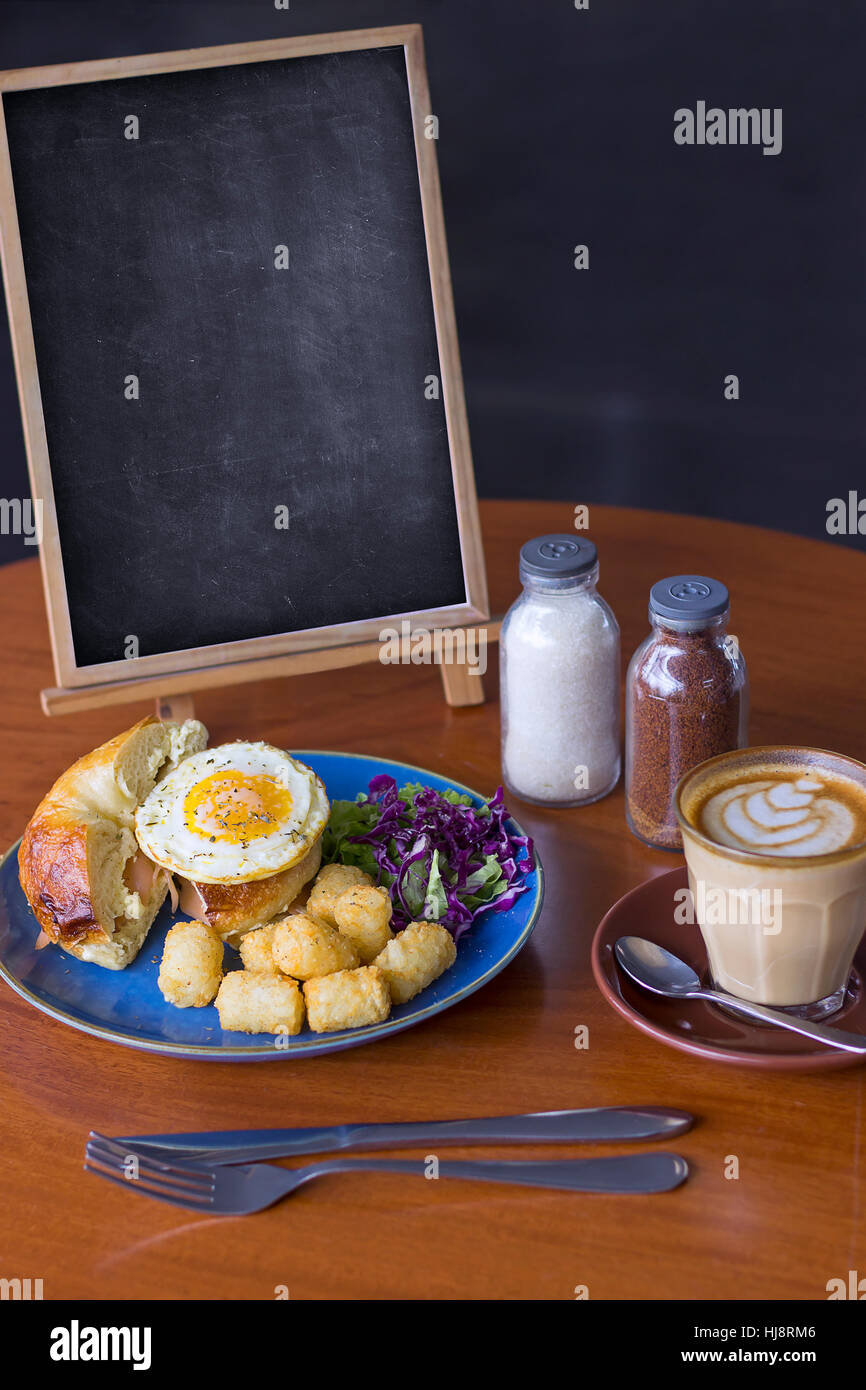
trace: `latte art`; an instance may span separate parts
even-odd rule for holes
[[[827,854],[842,849],[856,841],[857,821],[851,809],[818,776],[807,775],[791,780],[776,778],[735,783],[709,798],[702,808],[701,821],[704,832],[717,843],[734,848],[791,857]]]

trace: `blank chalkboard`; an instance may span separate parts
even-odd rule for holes
[[[389,615],[451,613],[456,620],[484,612],[483,577],[456,349],[448,283],[447,262],[430,241],[440,219],[420,110],[414,112],[405,41],[314,52],[282,42],[158,59],[78,66],[98,80],[55,78],[4,86],[2,101],[44,432],[46,470],[32,460],[40,429],[28,430],[34,484],[47,490],[45,555],[59,673],[68,684],[127,672],[130,655],[144,672],[244,657],[368,637]],[[10,213],[3,216],[10,317],[21,316],[10,286]],[[66,604],[56,602],[60,575]]]

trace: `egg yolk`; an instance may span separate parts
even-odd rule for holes
[[[188,829],[195,834],[224,843],[236,844],[269,835],[288,820],[292,810],[292,798],[289,790],[269,776],[228,770],[215,773],[196,784],[185,797],[183,807],[184,821]]]

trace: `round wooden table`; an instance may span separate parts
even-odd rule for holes
[[[0,985],[0,1097],[3,1206],[0,1277],[43,1278],[45,1298],[269,1299],[284,1285],[293,1299],[573,1299],[578,1285],[596,1299],[825,1299],[827,1280],[866,1270],[866,1172],[861,1138],[865,1068],[813,1075],[765,1073],[715,1065],[666,1048],[636,1031],[608,1007],[592,979],[589,944],[600,917],[623,892],[682,861],[644,847],[625,828],[622,788],[588,809],[549,812],[515,802],[513,809],[534,836],[546,870],[547,902],[529,946],[491,985],[445,1014],[389,1040],[322,1058],[255,1065],[184,1062],[141,1054],[92,1039],[34,1011]],[[694,1112],[697,1126],[674,1145],[692,1164],[691,1181],[675,1192],[654,1197],[582,1196],[374,1174],[324,1179],[267,1213],[242,1219],[198,1217],[115,1188],[81,1170],[88,1129],[109,1133],[415,1120],[624,1103],[668,1104]],[[866,648],[863,641],[864,556],[842,546],[690,517],[591,506],[589,531],[601,554],[600,588],[621,623],[624,661],[646,632],[649,585],[664,574],[696,570],[721,577],[732,591],[732,623],[751,669],[753,743],[798,742],[834,748],[866,761]],[[348,750],[420,763],[488,793],[500,781],[498,679],[491,669],[484,706],[448,708],[435,668],[370,666],[201,694],[195,704],[215,743],[246,736],[287,746]],[[51,782],[72,760],[149,711],[145,704],[47,720],[39,710],[39,689],[53,681],[37,562],[28,560],[0,570],[0,618],[5,672],[2,841],[12,843]],[[496,502],[481,506],[493,612],[502,612],[516,596],[518,546],[533,534],[571,529],[573,508],[566,503]],[[560,1156],[613,1152],[609,1145],[561,1148]],[[574,1047],[579,1025],[589,1027],[589,1048]],[[739,1178],[725,1177],[737,1157]]]

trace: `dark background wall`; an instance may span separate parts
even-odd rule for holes
[[[480,495],[606,502],[732,518],[809,535],[826,536],[827,501],[855,489],[866,498],[863,456],[866,365],[866,146],[863,135],[866,11],[854,0],[590,0],[589,11],[576,11],[573,0],[292,0],[287,12],[268,0],[0,0],[1,66],[15,67],[411,21],[423,22],[434,111],[441,121],[438,150],[477,478]],[[674,110],[707,106],[783,108],[783,149],[773,158],[756,147],[685,147],[674,144]],[[24,455],[8,334],[0,339],[0,498],[28,496]],[[0,536],[0,561],[34,554],[18,537]],[[573,247],[589,245],[590,270],[574,270]],[[724,378],[739,376],[740,400],[724,398]],[[847,535],[837,542],[866,548],[866,535]]]

